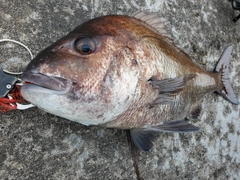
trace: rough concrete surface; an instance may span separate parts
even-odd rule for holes
[[[209,71],[213,70],[219,57],[226,46],[230,44],[234,46],[230,68],[230,77],[234,89],[240,100],[240,32],[240,22],[234,23],[230,20],[237,15],[227,0],[141,0],[66,0],[62,1],[52,0],[0,0],[0,39],[9,38],[21,41],[29,47],[35,55],[44,48],[63,36],[79,24],[94,17],[109,14],[129,14],[139,9],[147,9],[158,12],[167,21],[166,25],[169,32],[178,46],[190,55],[195,62]],[[113,129],[105,129],[97,127],[87,127],[46,113],[36,108],[23,111],[14,111],[6,113],[0,113],[0,179],[9,180],[20,179],[74,179],[89,180],[96,179],[103,180],[114,179],[125,180],[136,179],[124,131]],[[224,180],[228,179],[235,180],[240,179],[240,106],[232,105],[217,94],[211,94],[204,99],[203,110],[199,119],[191,121],[201,128],[201,132],[193,134],[177,134],[165,133],[157,140],[153,149],[148,153],[141,153],[139,165],[142,176],[145,180],[170,179],[213,179]],[[8,66],[21,69],[29,60],[29,56],[25,50],[20,51],[16,45],[9,43],[0,43],[0,54],[2,66]]]

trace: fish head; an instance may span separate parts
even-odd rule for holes
[[[138,95],[140,68],[133,51],[130,45],[134,38],[130,32],[120,26],[126,22],[117,23],[118,18],[112,18],[112,16],[106,16],[97,18],[84,23],[75,29],[67,35],[45,49],[36,56],[27,66],[22,76],[22,80],[25,82],[21,90],[22,96],[28,101],[40,108],[52,114],[86,125],[97,125],[106,123],[114,119],[128,109],[130,105],[134,102]]]

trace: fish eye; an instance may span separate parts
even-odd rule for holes
[[[86,38],[77,39],[75,43],[75,47],[77,51],[78,52],[83,55],[88,55],[92,53],[96,50],[96,45],[94,41],[90,38],[88,37],[84,37]]]

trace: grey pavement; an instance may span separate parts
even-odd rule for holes
[[[230,67],[230,80],[234,89],[240,100],[240,21],[236,23],[231,21],[239,13],[234,11],[227,0],[151,0],[117,0],[113,1],[105,0],[30,0],[0,0],[0,39],[9,38],[20,41],[28,46],[35,55],[47,46],[51,44],[83,22],[92,18],[108,14],[129,14],[139,9],[147,9],[158,12],[166,22],[166,26],[174,41],[178,46],[191,56],[195,62],[205,69],[212,71],[224,49],[229,45],[234,45]],[[87,127],[44,112],[36,108],[23,111],[14,111],[6,113],[0,113],[0,179],[7,180],[41,180],[45,179],[54,180],[96,180],[127,180],[136,179],[124,130],[106,129],[99,127]],[[220,180],[233,179],[240,179],[240,107],[231,104],[218,95],[214,93],[204,98],[202,114],[198,120],[192,120],[193,124],[201,128],[201,132],[190,134],[174,134],[168,133],[162,134],[155,143],[154,147],[149,153],[141,152],[139,164],[142,176],[145,180],[206,179],[216,179]],[[0,65],[13,70],[21,70],[29,60],[28,52],[19,54],[20,49],[13,44],[0,44]]]

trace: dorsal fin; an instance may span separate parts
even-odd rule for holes
[[[167,32],[164,27],[164,23],[161,18],[157,12],[153,12],[149,13],[146,11],[136,11],[138,12],[134,12],[131,16],[144,22],[150,26],[154,30],[158,33],[169,38],[171,37]]]

